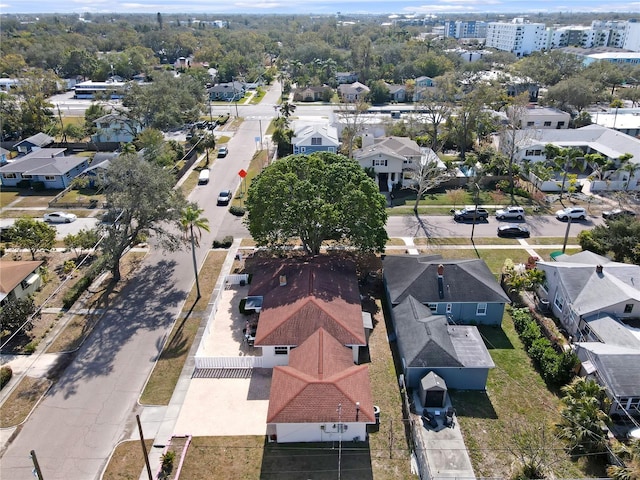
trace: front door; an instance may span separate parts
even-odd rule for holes
[[[381,192],[387,192],[388,190],[388,173],[384,172],[386,173],[378,173],[378,178],[379,188]]]

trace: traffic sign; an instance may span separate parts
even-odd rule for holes
[[[238,173],[238,174],[241,178],[245,178],[247,174],[247,172],[243,169],[241,169]]]

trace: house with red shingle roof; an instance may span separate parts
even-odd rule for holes
[[[357,441],[366,439],[366,425],[376,423],[368,370],[368,365],[355,365],[350,351],[321,326],[298,347],[290,353],[289,366],[276,366],[273,372],[267,419],[267,430],[271,440],[276,440],[280,443],[295,442]]]
[[[263,366],[267,368],[289,364],[289,351],[300,345],[321,327],[340,343],[352,349],[352,361],[358,363],[359,347],[367,345],[355,266],[353,262],[344,258],[325,256],[317,256],[312,258],[269,259],[259,260],[252,264],[252,280],[248,296],[262,298],[262,302],[254,345],[262,348]]]

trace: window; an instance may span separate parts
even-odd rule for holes
[[[557,125],[558,127],[559,128],[564,126],[565,124],[565,122],[563,121],[559,121]]]
[[[432,312],[436,312],[437,310],[437,303],[428,303],[428,307]]]
[[[9,179],[13,179],[17,178],[16,174],[14,173],[5,173],[4,175],[3,173],[3,178]]]
[[[626,314],[630,314],[632,312],[633,308],[633,304],[626,304],[624,309],[624,313]]]
[[[276,346],[274,349],[275,356],[276,355],[287,355],[288,353],[288,347],[284,346],[285,347],[280,346]]]
[[[321,146],[322,144],[322,138],[320,137],[312,137],[311,140],[311,145],[314,146]]]
[[[25,179],[32,179],[33,177],[32,175],[26,174],[22,174],[22,178]]]
[[[485,316],[487,313],[487,303],[478,303],[477,306],[476,312],[476,316]]]
[[[51,181],[55,180],[55,176],[45,176],[45,180]]]
[[[562,296],[558,293],[558,295],[557,293],[554,300],[554,304],[561,312],[563,309],[563,304],[564,300]]]
[[[527,124],[527,126],[532,127],[530,126],[534,126],[534,122],[532,121],[528,121]]]
[[[446,312],[447,314],[451,314],[452,310],[452,305],[451,303],[447,303],[446,308]]]
[[[302,146],[303,147],[299,147],[300,152],[304,152],[306,151],[306,147]]]
[[[550,127],[551,125],[551,121],[545,121],[544,124],[545,127]]]
[[[373,162],[373,166],[387,166],[387,160],[385,159],[374,159]]]

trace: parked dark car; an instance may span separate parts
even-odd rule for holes
[[[498,227],[497,232],[498,237],[511,238],[530,238],[530,232],[527,226],[518,224],[506,224]]]
[[[629,216],[633,217],[637,214],[633,211],[619,208],[614,209],[609,211],[602,211],[602,217],[606,219],[617,219],[625,216]]]
[[[486,209],[478,207],[477,210],[475,206],[468,206],[463,209],[454,211],[454,220],[459,221],[474,221],[474,220],[483,222],[488,220],[489,213]]]

